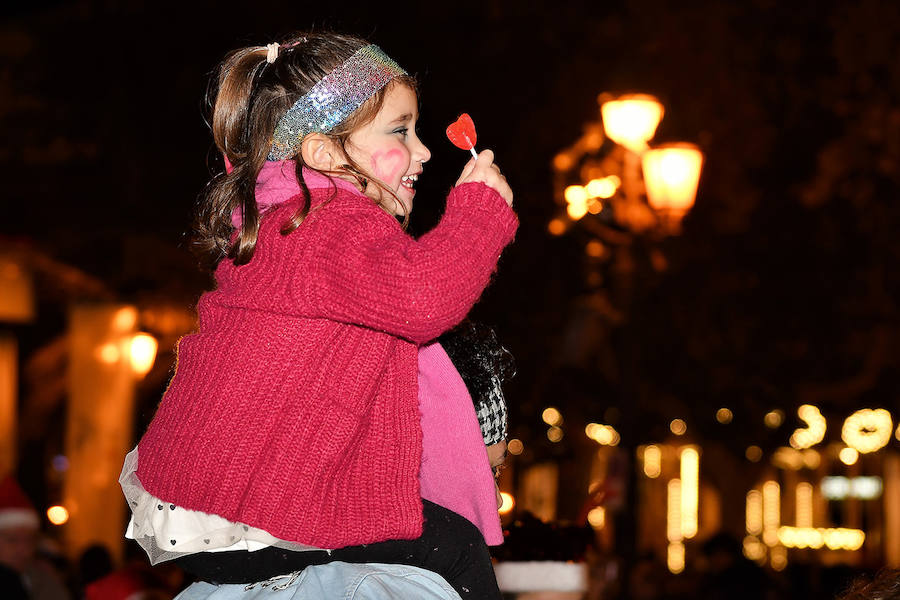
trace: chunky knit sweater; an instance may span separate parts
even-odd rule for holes
[[[176,372],[150,426],[139,443],[138,479],[149,493],[181,507],[207,512],[266,530],[281,539],[328,549],[389,539],[419,537],[423,515],[417,478],[421,455],[421,432],[417,393],[417,347],[461,321],[487,285],[503,248],[513,239],[517,218],[499,195],[483,184],[466,184],[451,190],[441,223],[416,241],[403,231],[396,220],[359,193],[340,188],[328,203],[331,190],[313,190],[313,211],[296,231],[282,236],[279,228],[297,208],[297,197],[277,207],[262,219],[255,255],[246,266],[223,261],[216,270],[217,289],[202,296],[198,304],[199,330],[179,340]]]

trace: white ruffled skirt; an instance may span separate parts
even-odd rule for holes
[[[263,530],[241,523],[232,522],[216,515],[186,509],[155,497],[145,490],[136,475],[138,464],[138,449],[134,448],[126,457],[119,481],[132,513],[126,532],[126,537],[135,540],[146,551],[152,564],[199,552],[212,552],[238,550],[254,551],[270,546],[274,546],[295,551],[318,550],[318,548],[280,540]]]

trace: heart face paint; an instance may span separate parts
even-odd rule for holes
[[[430,152],[416,136],[415,126],[418,115],[416,94],[405,85],[397,84],[389,88],[381,109],[373,120],[359,128],[351,134],[347,144],[347,153],[360,167],[368,169],[368,173],[382,182],[397,195],[401,205],[393,198],[386,194],[375,183],[369,183],[365,191],[366,195],[381,203],[394,214],[403,215],[411,211],[415,193],[414,184],[422,169],[422,164],[430,158]]]
[[[392,149],[385,151],[376,151],[372,153],[370,167],[372,171],[378,178],[387,183],[391,182],[402,177],[405,173],[409,164],[409,157],[399,149]]]

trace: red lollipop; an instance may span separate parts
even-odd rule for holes
[[[475,144],[477,140],[477,136],[473,120],[467,113],[462,113],[455,122],[448,126],[446,133],[450,141],[456,146],[461,149],[470,151],[473,157],[477,159],[477,154],[474,149]]]

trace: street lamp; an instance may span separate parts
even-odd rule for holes
[[[601,121],[587,124],[584,135],[568,148],[560,152],[553,160],[557,201],[565,202],[568,221],[559,217],[550,223],[549,230],[556,235],[563,233],[569,226],[590,214],[600,216],[600,225],[613,224],[632,233],[678,233],[682,217],[693,207],[704,156],[695,145],[684,143],[664,144],[652,148],[649,144],[665,111],[659,100],[649,94],[629,94],[616,97],[602,93],[599,98]],[[613,142],[614,147],[604,146],[604,138]]]
[[[608,95],[603,94],[597,99],[601,104],[601,113],[604,130],[608,138],[636,153],[640,153],[647,148],[648,143],[653,137],[664,112],[663,106],[655,97],[645,94],[632,94],[621,96],[616,99],[607,99]]]
[[[703,162],[703,154],[694,144],[674,143],[660,146],[643,153],[642,166],[648,203],[655,210],[662,220],[670,222],[669,228],[675,230],[683,217],[692,207],[694,203]]]
[[[704,158],[698,147],[688,143],[656,144],[652,142],[665,111],[661,102],[649,94],[599,95],[600,119],[587,123],[582,136],[552,159],[555,202],[566,209],[548,223],[549,234],[562,235],[570,230],[584,244],[586,288],[578,299],[568,329],[581,340],[573,351],[583,356],[576,364],[591,365],[592,356],[609,353],[614,330],[628,321],[641,258],[646,257],[654,271],[662,271],[668,264],[660,243],[665,236],[679,233],[681,221],[694,205]],[[689,447],[681,454],[682,476],[668,482],[667,542],[669,569],[678,573],[685,567],[685,541],[698,533],[700,465],[698,448]],[[616,445],[607,456],[632,456],[642,423],[639,405],[642,393],[629,368],[610,376],[616,366],[604,366],[593,373],[613,380],[621,398],[627,398],[616,426]],[[627,557],[636,552],[637,514],[621,513],[605,520],[612,525],[619,553]],[[652,479],[662,474],[659,447],[649,445],[644,453],[644,472]],[[637,473],[631,470],[623,472],[625,495],[638,504]],[[584,434],[602,444],[600,424],[590,423]],[[675,435],[685,435],[685,423],[677,419],[672,425]],[[632,355],[630,337],[623,336],[626,357]]]

